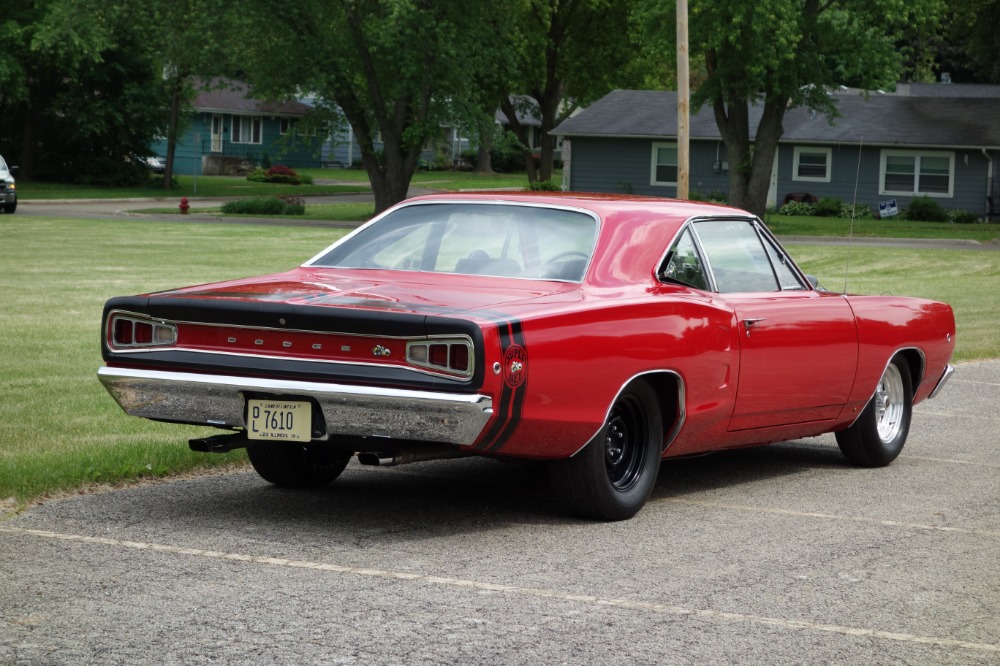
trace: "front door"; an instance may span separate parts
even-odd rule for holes
[[[734,306],[740,339],[740,365],[736,403],[729,430],[742,430],[832,419],[837,417],[850,394],[857,365],[857,333],[852,310],[843,296],[812,291],[796,292],[785,291],[767,295],[753,294],[731,294],[728,299]]]
[[[740,341],[740,363],[735,404],[729,430],[742,430],[834,419],[849,397],[855,375],[858,355],[858,340],[853,311],[842,295],[812,290],[780,246],[752,219],[698,221],[693,225],[707,258],[715,289],[721,298],[732,307]]]
[[[216,153],[222,152],[223,148],[223,116],[218,114],[212,115],[211,128],[211,152]]]

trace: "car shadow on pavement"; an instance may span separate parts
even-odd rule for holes
[[[472,536],[515,526],[530,530],[545,526],[590,524],[565,512],[551,492],[544,463],[508,462],[479,458],[466,458],[386,468],[364,467],[353,460],[339,479],[326,488],[301,490],[272,486],[250,471],[190,478],[49,502],[18,517],[17,522],[98,524],[122,538],[170,542],[176,534],[198,535],[217,543],[211,547],[239,551],[288,544],[327,551],[341,547],[395,545],[457,535]],[[711,495],[712,491],[830,468],[831,472],[847,467],[836,446],[796,442],[744,449],[663,462],[652,500]],[[647,507],[637,518],[648,520],[657,515]]]
[[[250,472],[185,481],[188,487],[164,494],[173,484],[136,490],[128,511],[141,512],[147,525],[152,521],[212,524],[233,532],[266,530],[276,536],[298,541],[328,542],[333,537],[355,543],[401,542],[498,529],[513,525],[548,525],[587,522],[566,514],[551,492],[544,463],[518,462],[507,463],[478,457],[384,468],[364,467],[353,460],[340,478],[326,488],[303,490],[274,487]],[[836,447],[795,442],[663,462],[653,499],[676,498],[793,475],[820,468],[845,468],[845,463]]]

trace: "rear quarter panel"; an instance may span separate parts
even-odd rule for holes
[[[724,431],[732,412],[739,358],[732,309],[692,291],[665,298],[644,292],[639,296],[614,290],[578,297],[576,302],[551,302],[541,313],[536,303],[522,311],[512,307],[508,314],[522,326],[527,367],[519,425],[494,451],[500,454],[542,459],[569,457],[585,445],[599,431],[616,396],[631,380],[646,373],[674,372],[684,384],[686,410],[684,431],[704,432],[710,430]],[[507,368],[486,385],[496,392]],[[664,423],[665,433],[670,431],[672,423]],[[488,352],[487,366],[493,365]]]
[[[917,349],[923,359],[923,371],[920,377],[913,377],[915,403],[926,399],[943,373],[953,354],[956,332],[954,316],[950,305],[924,299],[888,296],[848,296],[847,299],[855,314],[859,340],[859,361],[855,383],[841,420],[851,423],[873,394],[881,374],[896,352],[906,349]]]

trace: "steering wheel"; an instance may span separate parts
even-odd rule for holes
[[[578,258],[586,260],[589,258],[589,254],[579,251],[564,251],[556,255],[544,262],[545,265],[553,264],[574,258]]]

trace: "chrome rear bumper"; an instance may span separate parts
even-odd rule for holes
[[[125,412],[131,415],[156,420],[230,428],[246,428],[244,393],[290,398],[295,397],[313,399],[318,403],[326,424],[328,436],[359,436],[441,442],[469,446],[478,438],[492,415],[492,399],[488,396],[367,387],[302,381],[280,380],[102,367],[97,371],[100,381]]]

